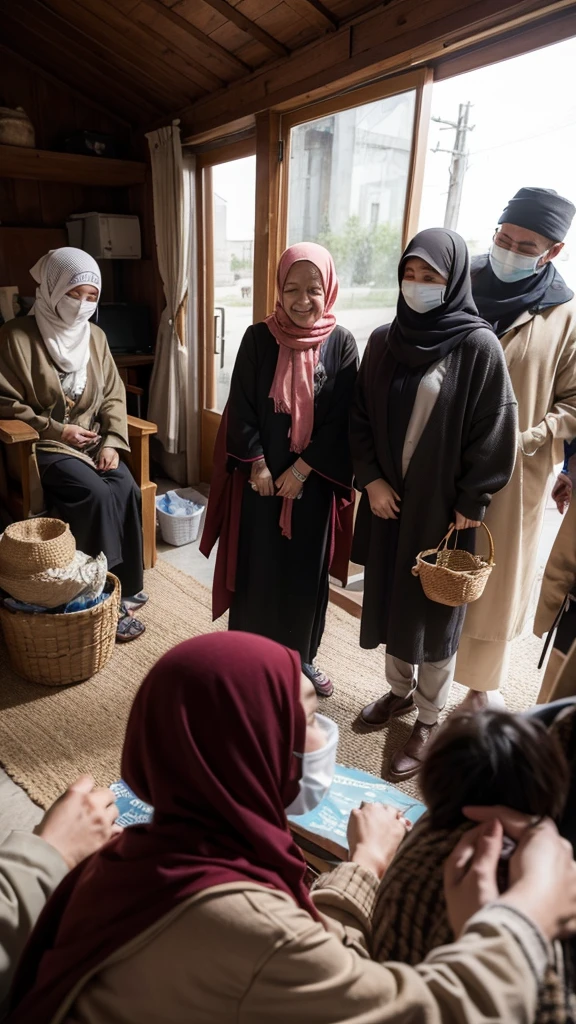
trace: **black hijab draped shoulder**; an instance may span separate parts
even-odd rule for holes
[[[397,361],[410,368],[430,365],[445,356],[468,335],[479,328],[490,328],[489,324],[480,317],[472,295],[468,249],[463,238],[455,232],[445,229],[429,229],[418,233],[407,247],[400,260],[398,274],[400,293],[397,306],[397,314],[389,329],[388,342],[391,351]],[[413,311],[403,297],[401,289],[406,261],[413,257],[419,257],[427,262],[447,279],[444,301],[441,306],[423,314]]]
[[[412,310],[400,294],[395,321],[373,332],[363,359],[351,413],[351,445],[356,483],[364,492],[358,508],[352,559],[365,567],[360,646],[371,649],[384,642],[390,654],[412,665],[452,658],[458,645],[466,607],[452,608],[428,600],[419,581],[411,573],[418,552],[435,547],[447,531],[456,510],[469,519],[481,521],[492,496],[508,482],[513,469],[517,443],[517,420],[514,398],[502,348],[489,325],[480,317],[472,298],[468,254],[464,240],[452,231],[438,230],[419,232],[401,258],[398,277],[401,284],[406,259],[420,256],[446,279],[444,303],[422,315]],[[420,382],[428,369],[441,362],[444,370],[441,385],[404,474],[403,450]],[[379,478],[388,483],[400,497],[400,513],[397,519],[383,519],[372,513],[366,487]],[[474,532],[460,533],[458,547],[474,548]]]
[[[443,229],[429,229],[417,234],[403,254],[399,265],[398,276],[400,291],[397,307],[397,316],[388,330],[387,341],[391,357],[388,401],[388,427],[389,445],[396,471],[396,485],[401,488],[401,467],[404,442],[421,380],[429,366],[446,357],[466,337],[479,328],[490,327],[478,315],[472,296],[468,252],[465,242],[457,233]],[[444,300],[441,306],[423,314],[413,311],[403,297],[401,290],[406,261],[414,257],[421,258],[447,279]]]

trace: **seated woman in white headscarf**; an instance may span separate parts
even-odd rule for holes
[[[0,419],[20,419],[34,428],[41,437],[35,448],[46,511],[70,523],[78,549],[94,557],[103,551],[110,567],[122,585],[123,606],[116,639],[124,641],[137,638],[144,630],[144,625],[128,614],[144,602],[141,517],[141,499],[139,490],[127,466],[119,459],[119,451],[129,451],[125,391],[102,330],[89,320],[96,311],[101,289],[99,264],[83,250],[65,247],[46,253],[30,271],[38,285],[31,315],[9,321],[0,330]]]

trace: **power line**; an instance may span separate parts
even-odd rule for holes
[[[471,156],[511,146],[517,145],[522,142],[527,141],[545,136],[572,126],[576,124],[576,120],[572,120],[561,124],[544,130],[544,131],[516,139],[503,142],[494,146],[484,147],[480,149],[471,151]]]

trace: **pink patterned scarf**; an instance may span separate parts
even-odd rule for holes
[[[277,300],[275,310],[265,321],[279,345],[278,362],[269,397],[274,400],[276,412],[289,413],[292,418],[290,450],[301,453],[310,441],[314,420],[314,370],[319,358],[319,347],[334,329],[337,320],[331,312],[338,294],[338,281],[333,260],[329,252],[323,247],[315,243],[299,243],[288,248],[280,258],[277,274]],[[310,328],[298,327],[291,319],[282,304],[283,289],[289,272],[295,262],[308,261],[316,266],[321,275],[325,296],[325,304],[322,317]]]

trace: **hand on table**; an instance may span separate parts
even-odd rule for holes
[[[119,455],[116,449],[109,447],[105,447],[101,450],[97,465],[97,469],[102,472],[109,470],[114,470],[118,468],[119,462]]]
[[[59,799],[52,805],[34,831],[59,852],[70,870],[91,854],[95,852],[113,836],[123,830],[114,823],[118,815],[114,795],[110,789],[96,787],[93,779],[86,774],[75,781]]]
[[[389,484],[384,479],[380,478],[373,481],[365,487],[368,497],[371,510],[373,514],[381,518],[388,519],[397,519],[400,508],[400,503],[401,499]]]
[[[250,483],[253,489],[261,496],[274,496],[274,483],[270,472],[264,459],[260,459],[252,464],[250,479]]]
[[[455,518],[455,526],[456,530],[462,530],[472,528],[476,528],[480,526],[482,522],[472,520],[465,517],[459,512],[455,510],[454,514]]]
[[[573,489],[571,477],[567,473],[561,472],[558,476],[551,493],[552,500],[555,501],[558,511],[562,515],[565,513],[570,503]]]
[[[398,848],[408,829],[412,825],[404,818],[401,810],[379,803],[362,803],[359,809],[353,809],[350,815],[347,831],[349,850],[349,860],[371,870],[378,878],[382,878],[394,857]]]
[[[97,433],[75,424],[65,424],[63,428],[61,438],[63,442],[73,447],[81,449],[98,437]]]

